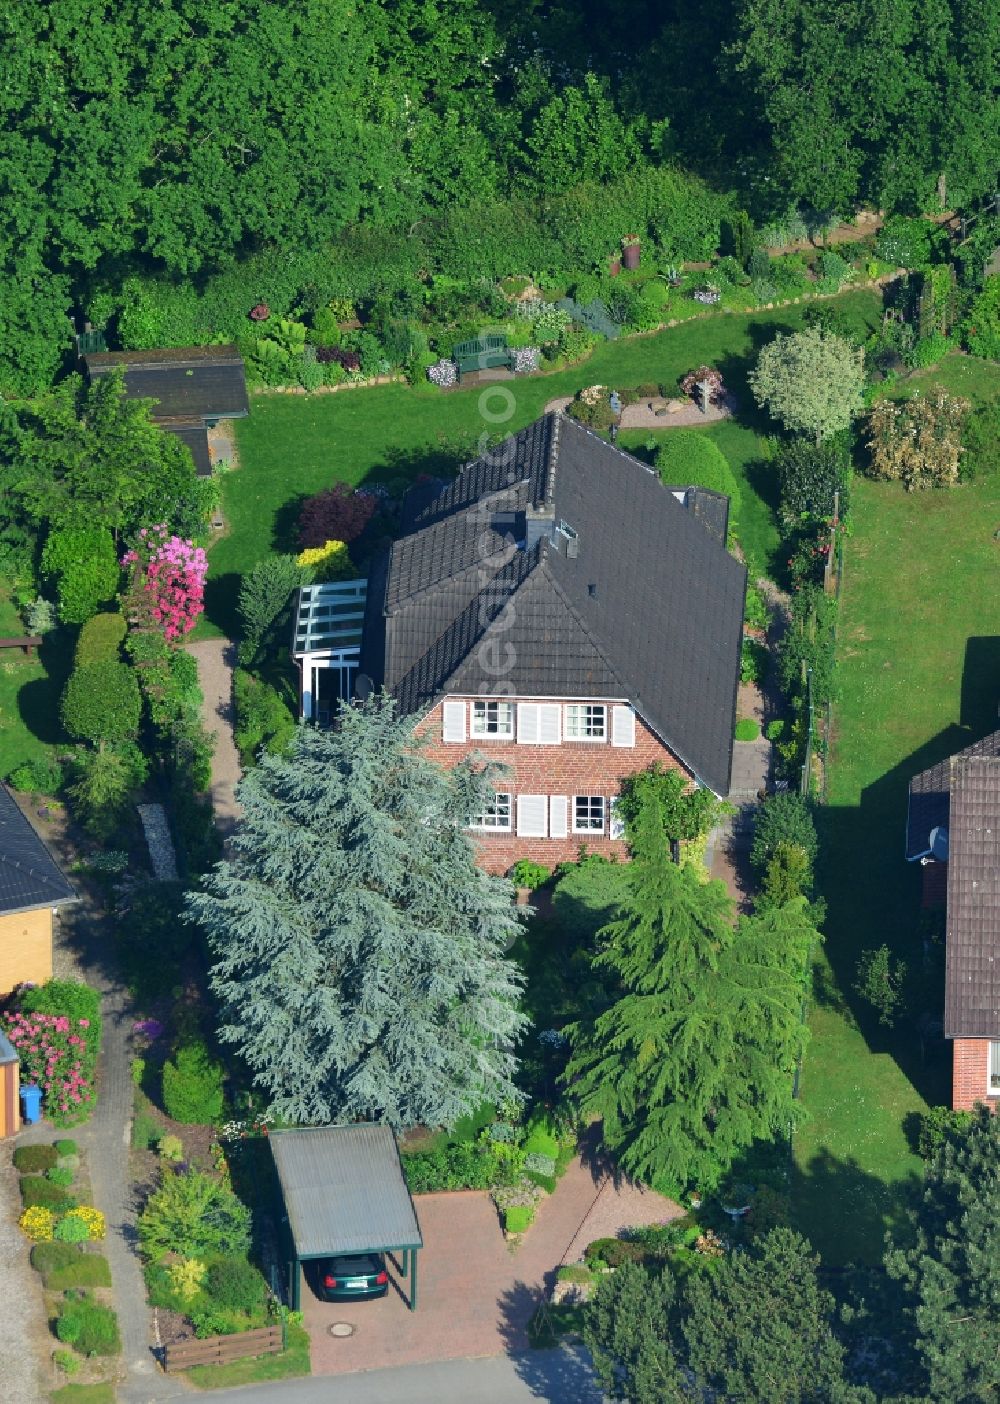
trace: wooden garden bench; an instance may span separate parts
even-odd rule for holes
[[[512,356],[505,337],[495,334],[480,336],[454,346],[453,357],[457,367],[458,381],[466,373],[501,367],[511,369]]]
[[[0,638],[0,649],[13,648],[23,648],[29,656],[35,648],[39,647],[43,641],[42,636],[25,636],[13,638]]]

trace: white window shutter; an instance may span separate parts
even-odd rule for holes
[[[551,838],[565,838],[568,833],[568,797],[554,795],[549,797],[549,833]]]
[[[609,835],[612,840],[619,840],[625,838],[625,824],[620,812],[620,803],[618,795],[610,798],[610,820]]]
[[[531,703],[517,703],[517,742],[524,744],[535,744],[539,743],[541,725],[539,704]]]
[[[517,835],[524,837],[546,837],[547,797],[543,795],[518,795],[517,800]]]
[[[558,704],[541,704],[538,709],[540,714],[539,729],[539,740],[542,744],[553,745],[559,745],[561,738],[561,715],[562,707]]]
[[[442,711],[442,738],[445,743],[455,744],[464,742],[466,737],[466,704],[463,700],[447,699],[443,702]]]
[[[616,747],[635,747],[635,715],[630,706],[615,705],[612,709],[612,745]]]

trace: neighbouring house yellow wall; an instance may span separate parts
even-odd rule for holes
[[[20,983],[29,982],[40,984],[52,977],[52,909],[45,908],[0,916],[0,993],[7,993]]]

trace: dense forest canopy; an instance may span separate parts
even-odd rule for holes
[[[601,0],[562,6],[531,0],[287,0],[266,6],[242,0],[128,0],[98,8],[82,0],[27,0],[0,15],[0,40],[8,60],[0,123],[0,255],[5,296],[0,301],[0,381],[22,393],[50,380],[67,345],[67,310],[89,310],[131,273],[197,280],[271,247],[288,255],[315,254],[353,228],[411,235],[444,213],[466,210],[473,225],[512,200],[540,201],[664,164],[690,171],[764,220],[797,203],[843,213],[860,200],[904,210],[961,204],[994,192],[998,177],[1000,12],[991,0],[707,0],[699,6]]]

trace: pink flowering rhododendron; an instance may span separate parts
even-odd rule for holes
[[[162,628],[165,638],[172,642],[190,633],[204,608],[204,586],[208,565],[205,551],[190,541],[168,533],[166,525],[162,524],[141,530],[135,547],[123,557],[122,566],[133,567],[153,621]]]
[[[37,1012],[27,1013],[17,1011],[6,1016],[3,1023],[7,1037],[17,1050],[20,1063],[22,1084],[33,1082],[42,1088],[48,1115],[58,1123],[71,1124],[91,1109],[95,1100],[94,1077],[98,1050],[95,1042],[91,1045],[88,1034],[69,1033],[71,1026],[85,1031],[90,1029],[90,1020],[71,1020],[67,1017]]]

